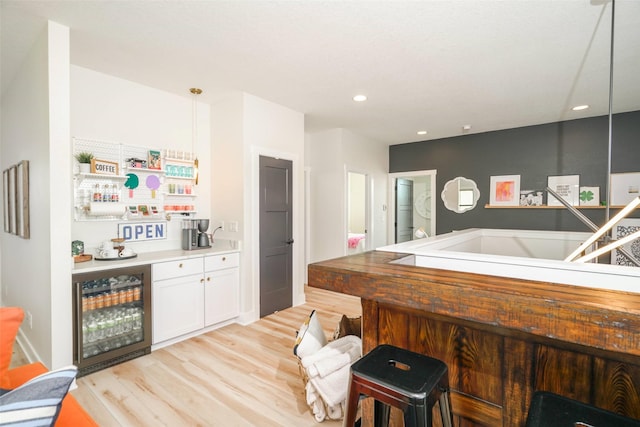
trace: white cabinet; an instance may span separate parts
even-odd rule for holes
[[[236,317],[239,313],[239,253],[231,253],[227,254],[207,256],[204,258],[205,280],[204,293],[205,291],[205,326],[209,326]]]
[[[239,267],[240,255],[236,252],[216,255],[205,255],[178,261],[160,262],[152,265],[152,291],[153,345],[183,336],[194,336],[200,330],[231,319],[239,315]]]
[[[203,258],[201,258],[152,264],[152,292],[153,344],[195,331],[204,327],[204,312],[203,301],[204,295],[203,280]]]

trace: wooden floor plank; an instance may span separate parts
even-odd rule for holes
[[[314,418],[305,402],[304,387],[292,349],[296,332],[311,310],[315,310],[328,338],[332,336],[342,315],[353,317],[361,315],[360,299],[315,288],[306,288],[306,304],[275,313],[247,326],[233,324],[197,337],[160,349],[140,358],[77,379],[78,387],[72,393],[101,426],[174,426],[178,425],[201,426],[303,426],[317,426]],[[341,421],[325,421],[321,426],[336,427],[341,425]]]

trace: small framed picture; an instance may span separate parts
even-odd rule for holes
[[[625,206],[634,199],[640,195],[640,172],[634,173],[623,173],[611,174],[611,206]]]
[[[11,231],[10,226],[10,217],[11,207],[9,203],[9,195],[10,191],[9,182],[9,169],[3,171],[3,209],[4,227],[4,231],[9,233]]]
[[[137,206],[133,205],[129,206],[128,205],[128,210],[129,216],[134,217],[135,217],[139,216],[139,212]]]
[[[519,206],[544,206],[544,190],[520,190],[520,195]]]
[[[490,193],[490,206],[518,206],[520,198],[520,175],[504,175],[502,176],[491,176],[490,181],[491,186]]]
[[[599,187],[591,187],[582,186],[580,189],[579,199],[580,206],[600,206],[600,200]]]
[[[138,210],[142,216],[147,216],[149,215],[149,211],[147,206],[145,205],[138,205]]]
[[[108,175],[119,175],[119,166],[117,162],[114,162],[103,160],[93,158],[91,161],[91,173],[97,174]]]
[[[148,169],[160,170],[161,168],[161,152],[156,150],[151,150],[149,151],[148,162]]]
[[[580,175],[566,175],[562,176],[548,176],[548,187],[558,194],[563,200],[567,201],[571,206],[579,206],[579,185]],[[548,194],[548,205],[551,206],[564,206],[560,201],[550,194]]]

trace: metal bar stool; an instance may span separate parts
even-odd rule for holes
[[[585,426],[592,427],[640,427],[640,420],[635,420],[576,401],[571,399],[547,392],[537,391],[534,394],[527,418],[526,427],[562,427]]]
[[[390,405],[403,410],[405,427],[432,427],[432,410],[438,400],[443,427],[451,427],[453,423],[449,391],[448,372],[447,365],[439,360],[386,344],[377,347],[357,361],[351,367],[350,383],[343,426],[354,427],[358,403],[361,396],[374,398],[374,418],[375,426],[386,427],[389,421]]]

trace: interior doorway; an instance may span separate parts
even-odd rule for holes
[[[389,191],[388,228],[387,232],[388,244],[392,244],[423,237],[435,235],[436,225],[435,205],[436,201],[436,170],[417,171],[393,173],[389,174]]]
[[[371,243],[369,237],[370,233],[370,213],[369,204],[370,200],[369,196],[370,186],[367,174],[353,171],[347,171],[347,203],[346,222],[347,226],[346,245],[346,254],[353,254],[369,250]]]
[[[260,318],[292,306],[293,274],[293,241],[292,214],[293,210],[292,189],[292,161],[260,156],[259,161],[259,190],[260,198],[259,203],[260,229],[259,233],[260,247]]]
[[[395,186],[395,215],[396,221],[394,233],[395,237],[395,243],[400,243],[414,239],[413,238],[414,230],[413,207],[413,179],[397,178]]]

